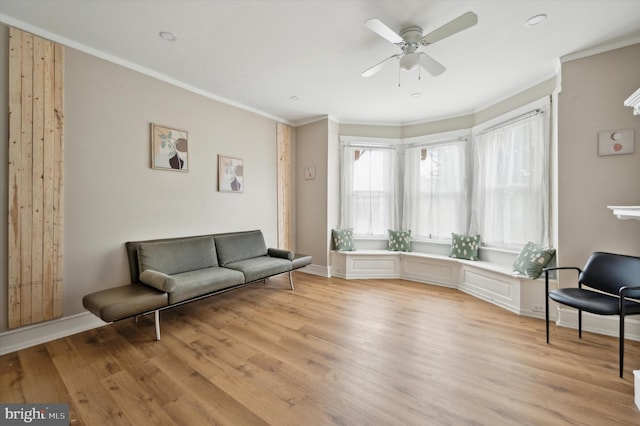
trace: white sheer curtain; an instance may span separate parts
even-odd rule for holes
[[[341,188],[341,228],[353,228],[354,236],[388,236],[388,229],[396,229],[398,223],[397,192],[397,154],[395,148],[390,148],[343,145]]]
[[[547,113],[535,113],[530,116],[480,134],[475,138],[474,149],[474,171],[471,225],[471,232],[480,234],[485,245],[509,248],[518,248],[530,241],[544,245],[548,244],[549,201],[548,178],[549,174],[548,131],[545,121]]]
[[[451,239],[451,232],[460,233],[465,233],[467,229],[468,209],[466,185],[467,176],[466,141],[451,141],[411,147],[405,149],[404,190],[403,213],[403,229],[411,229],[413,237],[428,239]]]

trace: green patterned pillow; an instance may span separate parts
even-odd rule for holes
[[[471,260],[475,261],[479,260],[478,251],[480,244],[480,235],[463,235],[452,233],[452,238],[451,249],[449,257]]]
[[[398,231],[388,230],[388,249],[392,251],[400,251],[407,252],[411,251],[411,231]]]
[[[553,248],[545,248],[530,241],[526,244],[513,264],[513,270],[532,279],[536,279],[542,275],[543,270],[553,258],[556,250]]]
[[[351,228],[346,229],[332,229],[332,234],[334,245],[335,250],[340,251],[354,251],[355,249],[353,241],[353,232]]]

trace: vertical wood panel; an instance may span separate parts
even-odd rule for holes
[[[53,196],[53,218],[54,222],[53,239],[53,247],[54,253],[53,262],[53,318],[62,316],[63,264],[64,266],[63,249],[64,211],[64,128],[63,124],[64,114],[64,48],[58,44],[54,44],[54,158],[53,183],[54,187]]]
[[[42,302],[43,320],[53,319],[53,303],[54,277],[53,273],[54,255],[53,245],[54,223],[54,209],[53,202],[54,184],[55,140],[54,136],[55,120],[55,99],[54,46],[52,42],[46,40],[44,55],[44,118],[43,151],[43,231],[42,254],[42,277],[43,281]]]
[[[63,156],[63,83],[64,51],[62,47],[51,42],[10,27],[9,82],[9,192],[8,272],[9,292],[8,297],[9,327],[12,328],[62,316],[62,269],[57,266],[62,259],[63,221],[61,217]]]
[[[9,85],[11,89],[9,95],[9,163],[8,167],[9,177],[8,200],[9,204],[8,249],[8,324],[10,328],[19,327],[21,320],[21,281],[20,244],[21,240],[20,221],[20,205],[21,151],[20,146],[22,127],[22,111],[21,107],[22,97],[21,57],[22,47],[22,32],[10,27],[9,36]]]
[[[20,205],[20,219],[21,241],[20,245],[21,281],[21,325],[32,323],[31,309],[32,289],[31,259],[32,209],[32,181],[33,121],[33,35],[24,32],[22,39],[22,85],[21,89],[22,99],[22,122],[21,147],[21,166]]]
[[[31,250],[31,322],[39,322],[43,320],[42,309],[42,251],[43,229],[43,185],[44,129],[44,86],[44,40],[39,37],[34,37],[33,48],[33,113],[32,166],[31,170],[32,178],[32,211]]]
[[[281,123],[277,123],[276,129],[277,153],[277,196],[278,236],[278,247],[284,249],[292,250],[291,209],[291,131],[291,127]]]

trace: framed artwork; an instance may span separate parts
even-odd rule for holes
[[[188,131],[151,123],[151,167],[154,169],[187,172],[189,164],[188,159]]]
[[[236,158],[220,155],[218,155],[218,192],[234,192],[238,193],[243,192],[244,186],[243,160]]]

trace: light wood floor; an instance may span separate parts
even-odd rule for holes
[[[627,341],[625,379],[618,378],[617,339],[588,333],[579,341],[575,330],[552,327],[551,345],[544,344],[544,321],[516,315],[455,290],[398,280],[355,280],[327,279],[296,272],[296,290],[292,293],[284,276],[215,297],[162,312],[162,341],[155,342],[152,318],[144,318],[137,325],[127,320],[0,357],[0,389],[2,402],[70,402],[71,425],[154,424],[301,425],[468,425],[629,425],[640,425],[640,412],[634,404],[633,369],[640,367],[640,343]]]

